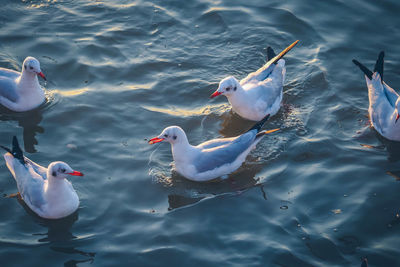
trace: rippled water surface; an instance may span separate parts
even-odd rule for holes
[[[87,175],[71,180],[81,200],[79,211],[67,219],[56,221],[42,220],[25,209],[23,203],[9,196],[17,192],[16,185],[2,159],[0,166],[0,191],[4,196],[0,201],[0,261],[2,266],[336,266],[360,266],[360,258],[367,255],[370,266],[400,266],[400,211],[399,200],[400,182],[386,172],[399,173],[399,146],[381,139],[369,126],[367,90],[363,76],[350,60],[356,58],[372,68],[380,50],[386,51],[385,80],[396,89],[400,87],[400,25],[398,1],[267,1],[259,0],[237,1],[25,1],[3,0],[0,12],[0,66],[19,70],[24,58],[29,55],[39,59],[49,82],[43,83],[49,102],[36,111],[18,114],[0,110],[0,143],[9,145],[12,135],[18,136],[28,157],[44,166],[53,160],[63,160]],[[170,147],[166,144],[150,146],[144,140],[159,134],[165,126],[179,125],[187,131],[189,140],[194,144],[219,136],[236,136],[253,124],[231,113],[225,97],[209,100],[208,96],[216,89],[219,80],[229,75],[241,78],[265,64],[267,45],[279,51],[297,39],[301,42],[286,56],[287,70],[282,110],[266,124],[265,129],[281,127],[281,131],[270,135],[257,146],[240,169],[223,181],[201,184],[188,181],[172,170]]]

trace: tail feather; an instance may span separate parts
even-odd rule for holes
[[[384,51],[381,51],[379,54],[379,55],[374,68],[374,72],[378,72],[381,78],[382,83],[383,82],[383,78],[384,62]]]
[[[23,164],[25,164],[25,162],[23,152],[20,147],[17,139],[16,136],[13,136],[12,145],[12,155],[17,159]]]
[[[260,131],[262,127],[269,118],[270,116],[270,114],[267,114],[263,119],[258,122],[252,127],[247,131],[250,131],[256,129],[258,133],[259,131],[260,133]]]
[[[358,61],[354,59],[352,61],[355,65],[359,67],[362,72],[371,80],[372,78],[373,73],[365,66]]]
[[[298,40],[297,40],[294,42],[286,48],[280,53],[276,56],[273,57],[273,62],[271,63],[275,64],[287,53],[300,41]],[[267,52],[268,54],[268,51]]]
[[[267,48],[267,60],[269,61],[275,57],[276,55],[272,48],[270,46],[268,47]],[[276,64],[276,63],[277,62],[273,63]]]
[[[257,132],[256,138],[263,136],[267,134],[275,132],[281,129],[279,128],[277,128],[275,129],[262,131],[258,133]]]

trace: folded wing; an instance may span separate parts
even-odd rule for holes
[[[194,161],[194,165],[198,172],[205,172],[222,166],[226,164],[230,164],[234,162],[238,157],[238,156],[244,152],[252,145],[256,138],[257,130],[252,130],[248,132],[235,138],[230,138],[227,142],[223,142],[210,148],[203,148],[199,153],[197,157]]]
[[[13,157],[10,153],[6,153],[4,157],[5,157],[7,165],[15,179],[17,184],[18,190],[23,199],[30,208],[34,210],[39,209],[45,202],[43,195],[44,191],[44,180],[41,174],[37,173],[35,169],[37,167],[29,163],[23,164],[17,159]]]
[[[14,103],[17,102],[18,98],[18,95],[16,89],[16,83],[12,80],[11,79],[0,76],[0,97],[3,97]]]

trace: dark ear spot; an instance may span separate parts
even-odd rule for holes
[[[56,172],[54,170],[52,173],[52,176],[56,176]]]
[[[26,67],[28,66],[24,65],[25,70],[28,68]]]
[[[177,136],[174,135],[173,138],[175,141],[177,138]]]

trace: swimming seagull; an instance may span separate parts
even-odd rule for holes
[[[22,72],[20,73],[10,69],[0,68],[0,104],[13,111],[21,112],[33,109],[41,105],[45,100],[44,90],[41,88],[37,78],[39,76],[46,80],[46,79],[40,68],[40,63],[35,57],[27,57],[23,63]]]
[[[218,89],[209,97],[213,98],[219,95],[225,95],[232,107],[233,111],[248,120],[259,121],[268,114],[272,116],[276,114],[280,107],[282,99],[284,81],[286,72],[285,63],[283,56],[293,48],[299,41],[298,39],[280,53],[281,54],[276,55],[271,47],[267,47],[267,54],[268,62],[261,68],[255,72],[251,73],[245,78],[239,82],[235,77],[230,76],[220,81]]]
[[[249,153],[266,134],[274,132],[280,129],[275,129],[267,131],[259,131],[270,116],[269,114],[245,133],[237,137],[213,139],[195,146],[190,145],[183,129],[178,126],[171,126],[164,129],[160,135],[149,140],[149,144],[153,144],[165,141],[171,143],[173,158],[175,162],[175,167],[178,172],[189,180],[205,182],[231,173],[240,167]]]
[[[358,66],[365,75],[365,77],[368,89],[369,101],[369,113],[372,126],[384,137],[393,141],[400,141],[400,122],[398,122],[400,115],[399,116],[400,108],[400,99],[398,93],[383,81],[384,57],[384,51],[381,51],[376,62],[373,72],[353,58],[353,63]]]
[[[14,135],[12,143],[12,150],[2,146],[0,146],[8,152],[4,154],[6,164],[17,183],[18,190],[22,198],[29,208],[41,217],[49,219],[56,219],[65,217],[76,211],[79,205],[79,198],[72,185],[66,178],[70,175],[75,176],[84,176],[81,172],[75,171],[65,162],[58,161],[50,163],[47,169],[37,164],[24,156],[22,151],[15,136]]]

